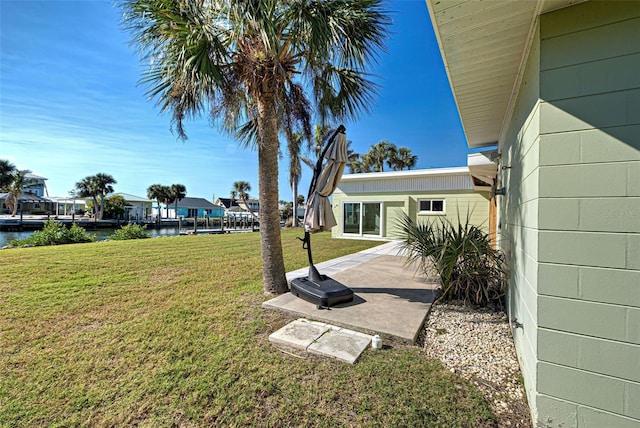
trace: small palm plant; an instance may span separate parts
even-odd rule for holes
[[[399,220],[404,240],[403,251],[408,257],[408,263],[418,262],[422,272],[428,275],[437,273],[441,284],[441,296],[437,299],[447,301],[458,300],[468,304],[480,306],[496,305],[502,306],[506,290],[507,272],[502,254],[492,247],[489,235],[477,226],[470,224],[470,215],[468,214],[465,222],[460,221],[456,224],[445,218],[426,223],[416,223],[406,214]]]

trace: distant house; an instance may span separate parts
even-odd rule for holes
[[[52,213],[58,216],[69,216],[83,212],[87,210],[86,206],[87,200],[86,198],[60,197],[51,197],[50,199],[52,202]]]
[[[401,233],[399,222],[405,214],[415,222],[428,222],[442,218],[457,223],[459,219],[464,222],[469,214],[470,223],[492,232],[493,222],[489,222],[491,195],[491,186],[478,179],[474,179],[470,172],[470,167],[461,167],[353,174],[343,175],[332,199],[333,210],[338,225],[332,229],[332,236],[337,237],[370,238],[399,238]]]
[[[231,216],[244,211],[242,207],[239,205],[238,201],[230,198],[216,198],[215,205],[221,206],[224,210],[226,216]]]
[[[216,205],[203,198],[191,197],[186,197],[177,201],[177,210],[175,210],[175,202],[172,202],[169,206],[169,211],[172,212],[174,217],[182,217],[186,218],[201,217],[221,217],[225,215],[225,210],[222,206]]]
[[[45,197],[48,193],[46,189],[46,182],[47,178],[39,176],[35,174],[31,173],[25,173],[25,181],[24,192],[36,195],[41,197]]]
[[[52,204],[51,200],[33,193],[26,193],[21,194],[18,200],[17,213],[28,214],[48,214],[52,213]],[[7,193],[0,193],[0,214],[12,214],[6,204]]]
[[[120,196],[124,199],[126,208],[125,217],[131,220],[143,220],[152,217],[153,213],[153,201],[147,198],[124,193],[116,193],[112,196]]]
[[[245,211],[252,211],[256,214],[258,214],[259,210],[259,200],[251,198],[250,198],[246,200],[246,205],[241,199],[237,202],[240,207]]]

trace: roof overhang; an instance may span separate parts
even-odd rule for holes
[[[497,160],[500,158],[497,150],[469,154],[467,158],[468,166],[474,188],[477,192],[484,191],[491,191],[493,186],[494,179],[496,178],[498,169]]]
[[[495,0],[489,1],[467,0],[426,0],[430,16],[469,147],[476,148],[497,145],[502,131],[510,118],[539,15],[581,2],[586,0]]]

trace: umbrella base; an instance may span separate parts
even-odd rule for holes
[[[324,275],[320,275],[321,281],[313,281],[306,277],[296,278],[291,281],[291,293],[296,296],[302,299],[315,304],[319,307],[329,307],[341,303],[352,302],[354,294],[353,291],[344,285]]]

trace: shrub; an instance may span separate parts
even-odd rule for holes
[[[444,218],[432,222],[416,224],[406,213],[400,222],[404,240],[403,249],[410,262],[418,261],[424,274],[437,273],[441,284],[441,295],[438,300],[460,300],[468,304],[483,306],[494,304],[502,306],[506,288],[507,274],[502,254],[491,246],[490,236],[478,227],[469,224],[469,214],[464,224],[459,220],[457,225]]]
[[[68,230],[62,223],[56,222],[50,218],[44,225],[42,230],[34,232],[31,236],[23,240],[14,240],[10,242],[10,246],[22,246],[27,245],[38,246],[59,245],[64,244],[94,242],[95,236],[86,232],[86,230],[74,223]]]
[[[116,240],[122,240],[141,239],[150,238],[150,234],[145,231],[146,226],[142,226],[137,224],[127,224],[114,232],[113,234],[109,236],[109,239]]]

